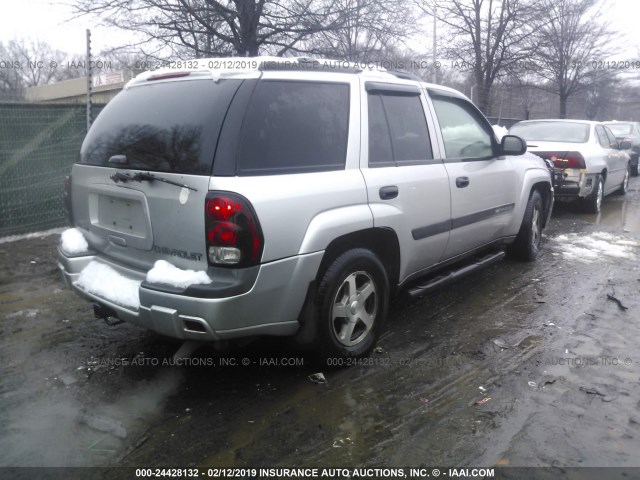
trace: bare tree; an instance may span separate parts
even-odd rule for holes
[[[516,98],[516,102],[522,113],[522,118],[526,120],[530,119],[532,112],[537,105],[539,105],[545,101],[545,94],[540,88],[540,82],[541,80],[539,76],[522,69],[517,69],[509,78],[509,87]]]
[[[607,115],[613,114],[611,107],[615,99],[620,79],[615,75],[614,71],[606,70],[603,72],[597,72],[592,79],[585,78],[585,87],[582,93],[584,97],[585,115],[588,120],[606,120]]]
[[[418,0],[421,7],[426,13],[432,13],[436,5],[437,19],[448,27],[449,33],[445,35],[446,46],[441,53],[446,57],[454,60],[453,68],[463,71],[472,71],[475,80],[476,102],[481,110],[487,114],[490,105],[491,91],[495,81],[508,72],[517,62],[525,60],[530,53],[530,40],[538,27],[535,14],[537,10],[533,0],[450,0],[446,2],[439,2],[435,0]]]
[[[7,100],[19,100],[23,98],[24,94],[24,82],[21,73],[21,64],[19,60],[13,59],[7,47],[0,42],[0,57],[3,63],[0,69],[0,101]]]
[[[155,54],[180,58],[214,56],[252,56],[264,53],[281,55],[291,51],[303,51],[301,47],[311,36],[322,32],[335,31],[344,27],[357,11],[365,6],[363,2],[339,0],[86,0],[74,0],[73,6],[78,15],[88,14],[99,17],[104,24],[139,33],[141,38],[140,47],[153,46],[157,49],[152,51],[147,48],[146,54]]]
[[[59,79],[66,57],[66,53],[53,49],[49,44],[40,40],[19,39],[9,41],[7,47],[7,53],[9,58],[20,63],[20,74],[22,78],[24,86],[29,87],[51,83]]]
[[[611,36],[606,25],[598,20],[602,0],[543,0],[543,13],[547,20],[539,32],[539,42],[535,52],[535,59],[541,65],[538,74],[548,81],[547,89],[559,97],[559,116],[564,119],[567,114],[567,101],[569,97],[582,89],[597,78],[596,72],[590,71],[590,63],[604,60],[605,46]]]
[[[301,46],[302,50],[323,56],[357,62],[365,62],[389,60],[391,56],[395,56],[397,44],[413,33],[417,33],[413,16],[410,7],[409,0],[334,0],[333,5],[346,14],[341,25],[331,29],[320,30]]]

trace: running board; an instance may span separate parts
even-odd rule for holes
[[[407,290],[409,297],[415,297],[426,293],[447,285],[470,273],[493,264],[502,259],[505,255],[505,251],[501,251],[478,258],[471,263],[467,263],[462,267],[458,269],[448,271],[431,279],[425,283],[419,284]]]

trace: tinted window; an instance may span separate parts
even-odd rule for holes
[[[349,107],[349,86],[345,84],[283,81],[262,81],[256,88],[244,120],[238,152],[238,174],[243,175],[256,175],[287,173],[299,173],[343,169],[346,159]]]
[[[493,156],[493,148],[491,139],[494,133],[488,130],[488,126],[478,118],[478,114],[463,100],[445,97],[433,97],[433,103],[441,129],[447,158],[484,158]]]
[[[416,162],[433,158],[427,125],[420,97],[416,95],[386,94],[369,94],[369,164],[389,163]]]
[[[590,125],[576,122],[566,122],[554,121],[550,122],[538,121],[519,123],[513,126],[509,131],[510,134],[521,136],[527,141],[545,141],[556,142],[579,143],[585,143],[589,139],[590,129]]]
[[[108,161],[111,156],[124,154],[127,158],[127,168],[186,174],[211,174],[214,151],[224,116],[233,96],[241,82],[240,80],[221,80],[215,83],[211,79],[165,82],[132,87],[119,93],[104,109],[97,118],[86,137],[81,149],[80,162],[94,165],[111,166]]]
[[[369,164],[375,164],[382,165],[386,164],[391,165],[395,165],[391,144],[391,138],[381,96],[379,95],[368,95],[368,102],[369,128]]]

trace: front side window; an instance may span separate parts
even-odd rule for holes
[[[395,93],[373,92],[368,95],[369,121],[369,164],[375,166],[407,164],[419,163],[433,158],[432,150],[425,115],[419,95],[410,95]]]
[[[261,175],[326,171],[344,169],[347,149],[349,106],[349,84],[294,81],[273,81],[265,80],[257,85],[243,123],[238,152],[238,175]]]
[[[447,158],[484,158],[493,156],[492,133],[488,131],[488,127],[477,118],[477,114],[472,109],[464,100],[448,97],[434,96],[432,100],[441,128]]]

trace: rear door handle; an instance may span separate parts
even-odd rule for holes
[[[399,190],[397,186],[386,186],[380,188],[379,193],[380,199],[385,200],[387,200],[395,198],[398,196]]]
[[[464,188],[468,186],[470,182],[468,177],[460,177],[456,178],[456,186],[459,188]]]

